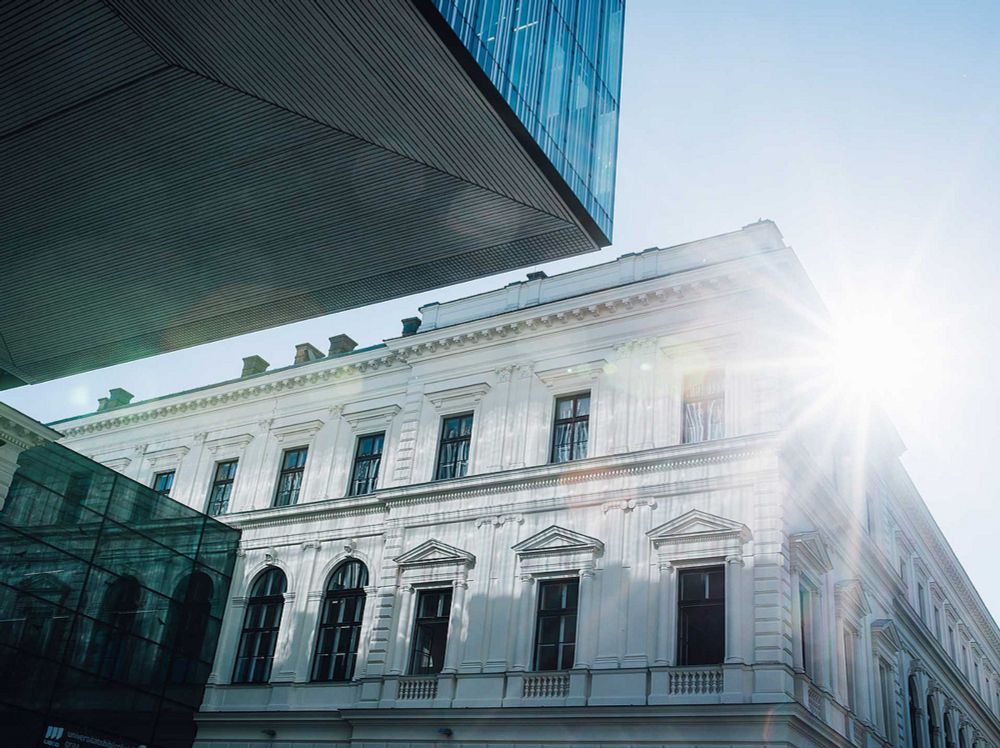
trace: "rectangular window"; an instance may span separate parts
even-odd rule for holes
[[[856,678],[855,674],[856,648],[857,633],[849,627],[845,626],[844,633],[845,669],[847,707],[852,708],[857,704],[856,693]]]
[[[361,495],[372,493],[376,489],[379,470],[383,452],[385,432],[359,437],[357,445],[349,492],[350,496]]]
[[[579,583],[579,578],[545,581],[539,583],[534,662],[534,669],[539,671],[552,670],[566,670],[574,667]]]
[[[173,485],[175,475],[175,471],[169,471],[156,473],[153,480],[152,488],[158,493],[169,496],[171,490]]]
[[[450,589],[422,590],[418,592],[410,669],[410,674],[431,674],[438,673],[443,669],[448,632],[452,593]]]
[[[560,463],[585,458],[587,454],[589,434],[590,393],[586,392],[570,396],[557,398],[555,406],[555,415],[551,455],[551,463]]]
[[[214,516],[225,514],[228,510],[232,488],[239,460],[231,460],[217,463],[208,501],[207,514]]]
[[[704,569],[683,570],[679,573],[678,630],[678,665],[687,666],[721,664],[725,658],[725,572],[723,566]]]
[[[714,370],[686,376],[684,380],[683,397],[683,444],[695,443],[724,437],[724,372],[720,370]]]
[[[273,506],[277,507],[294,505],[298,501],[308,449],[304,447],[284,451],[283,457],[276,490]]]
[[[879,679],[880,697],[882,708],[882,722],[883,734],[894,744],[896,712],[892,686],[892,671],[880,657],[879,662]]]
[[[813,594],[809,587],[800,581],[799,591],[800,601],[800,633],[802,652],[802,663],[805,674],[811,675],[813,670],[812,663],[812,633],[813,611],[812,605]]]
[[[473,414],[470,413],[443,418],[435,476],[435,480],[442,480],[462,477],[467,474],[470,450],[473,419]]]

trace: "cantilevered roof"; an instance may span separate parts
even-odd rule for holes
[[[426,0],[296,0],[216,3],[199,0],[75,0],[12,3],[0,13],[0,387],[37,382],[590,250],[608,242],[521,125]]]

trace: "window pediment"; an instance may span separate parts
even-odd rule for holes
[[[457,387],[453,387],[424,393],[438,411],[445,412],[464,410],[472,410],[491,389],[489,384],[483,382]]]
[[[871,623],[872,641],[874,646],[882,650],[883,653],[889,656],[887,659],[891,659],[894,655],[902,649],[901,643],[895,623],[889,619],[877,619]]]
[[[795,534],[790,537],[792,563],[801,570],[808,571],[818,576],[832,571],[833,565],[828,552],[828,544],[824,535],[818,531],[809,531]]]
[[[546,370],[536,371],[537,378],[550,389],[558,391],[566,391],[577,388],[586,388],[603,373],[607,360],[602,358],[584,363],[558,367]]]
[[[543,574],[593,568],[597,557],[603,553],[604,543],[596,538],[554,525],[518,543],[512,547],[519,559],[523,574]]]
[[[475,563],[475,556],[463,550],[454,547],[435,539],[431,539],[420,544],[412,549],[393,559],[398,566],[405,568],[441,566],[451,565],[456,566],[472,567]]]
[[[396,403],[384,406],[369,408],[350,406],[344,408],[342,416],[354,431],[360,432],[385,430],[401,409]]]
[[[661,567],[676,560],[687,559],[738,557],[742,556],[743,544],[752,539],[752,535],[748,527],[741,523],[696,509],[692,510],[647,532],[658,554]]]
[[[849,579],[836,584],[835,594],[838,610],[843,616],[861,619],[868,615],[871,611],[867,601],[867,596],[860,580],[856,579]]]
[[[244,449],[254,438],[252,434],[239,434],[234,436],[222,437],[206,441],[205,448],[210,452],[215,454],[221,451],[232,452],[236,453]]]
[[[316,419],[304,422],[299,422],[272,428],[271,433],[279,442],[290,441],[305,441],[311,438],[325,423],[321,420]]]
[[[164,466],[169,466],[178,464],[184,456],[190,452],[188,446],[178,446],[145,453],[146,457],[149,462],[150,466],[154,468]]]

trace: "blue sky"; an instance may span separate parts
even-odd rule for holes
[[[1000,611],[1000,585],[993,548],[1000,469],[1000,324],[1000,264],[996,246],[1000,226],[1000,3],[703,2],[682,4],[663,0],[628,0],[614,246],[596,254],[542,266],[550,274],[653,246],[666,246],[736,229],[761,217],[775,220],[835,315],[856,320],[888,320],[906,342],[905,361],[884,401],[909,449],[903,460],[958,556],[994,614]],[[413,315],[420,304],[494,288],[525,275],[520,271],[6,393],[2,400],[45,421],[92,410],[106,390],[120,385],[142,399],[238,376],[243,355],[259,354],[276,366],[291,363],[294,344],[309,340],[323,349],[327,337],[345,331],[365,346],[399,334],[399,319]]]

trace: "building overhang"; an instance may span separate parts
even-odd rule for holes
[[[25,5],[12,12],[3,33],[0,134],[4,220],[0,222],[0,388],[42,381],[595,249],[609,242],[503,100],[428,0],[393,0],[378,3],[308,2],[218,4],[187,0],[162,5],[135,0],[91,0],[62,7]]]

